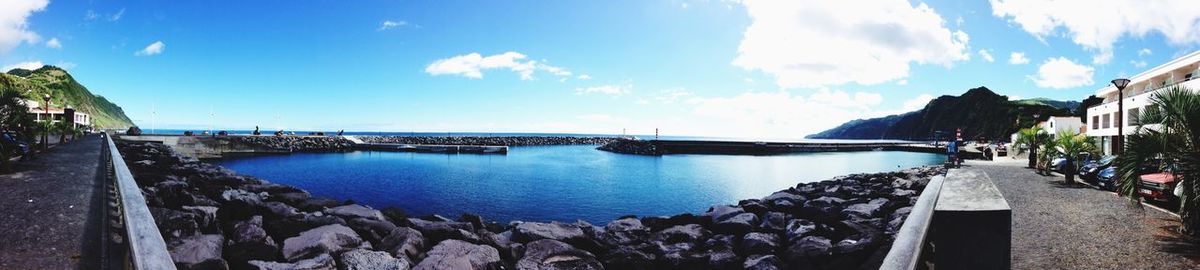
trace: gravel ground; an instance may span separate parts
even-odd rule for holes
[[[56,147],[41,155],[35,160],[14,164],[15,172],[0,175],[0,213],[0,256],[0,269],[94,269],[98,262],[98,257],[103,201],[102,179],[97,177],[100,170],[100,136],[92,135],[74,142]]]
[[[1154,209],[1132,206],[1127,199],[1080,184],[1069,187],[1063,185],[1061,177],[1041,176],[1023,167],[1025,163],[1004,161],[994,162],[971,161],[967,165],[974,169],[981,169],[989,175],[1013,209],[1012,240],[1012,269],[1198,269],[1196,262],[1185,258],[1185,254],[1197,255],[1194,243],[1181,245],[1173,241],[1173,231],[1178,225],[1176,217]]]

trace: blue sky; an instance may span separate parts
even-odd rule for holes
[[[1187,1],[1057,1],[1012,0],[1000,1],[786,1],[379,1],[80,1],[2,0],[10,9],[0,12],[0,65],[10,67],[49,64],[65,67],[90,90],[119,104],[140,127],[206,129],[212,117],[218,129],[263,129],[462,132],[559,132],[652,134],[657,127],[665,134],[746,137],[800,137],[855,119],[912,111],[938,95],[957,95],[972,87],[985,86],[1010,97],[1081,100],[1115,77],[1131,75],[1197,49],[1200,39],[1200,5]],[[1013,53],[1022,53],[1024,61],[1013,61]]]

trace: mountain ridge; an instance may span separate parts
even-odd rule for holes
[[[905,139],[920,140],[937,137],[953,136],[955,129],[962,128],[964,138],[975,138],[980,136],[991,139],[1005,139],[1020,128],[1029,126],[1038,121],[1044,120],[1051,116],[1064,116],[1075,115],[1081,105],[1073,101],[1057,101],[1046,99],[1030,99],[1010,101],[1008,97],[997,94],[986,87],[980,86],[969,90],[960,96],[943,95],[932,100],[919,110],[905,113],[875,118],[853,120],[833,128],[805,137],[812,139]],[[1038,115],[1036,120],[1033,115]]]
[[[91,116],[93,126],[99,128],[108,128],[123,129],[133,125],[131,120],[126,116],[122,108],[103,97],[92,93],[84,86],[77,81],[65,70],[55,66],[47,65],[40,68],[32,70],[17,68],[0,74],[0,90],[6,91],[11,90],[20,91],[24,98],[41,103],[43,95],[50,94],[52,103],[60,107],[64,104]]]

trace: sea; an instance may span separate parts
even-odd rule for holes
[[[613,153],[597,150],[594,145],[568,145],[564,146],[512,146],[507,154],[461,154],[358,151],[345,153],[305,153],[237,158],[209,161],[238,172],[273,182],[296,186],[316,195],[342,200],[350,200],[376,208],[399,207],[412,216],[437,214],[454,219],[465,213],[477,214],[488,220],[507,222],[515,220],[572,222],[579,220],[602,224],[622,216],[667,216],[685,213],[703,214],[711,205],[734,204],[743,199],[760,198],[802,183],[826,180],[839,175],[893,171],[913,167],[940,164],[946,157],[938,154],[890,151],[839,152],[756,155],[677,154],[658,156],[644,156]],[[476,133],[346,132],[347,135],[436,136],[616,136],[594,134]],[[664,137],[659,139],[715,139],[700,137]],[[727,140],[770,140],[766,138],[719,138]]]

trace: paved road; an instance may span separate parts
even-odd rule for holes
[[[100,242],[100,225],[103,212],[104,199],[101,178],[101,138],[94,135],[52,149],[40,155],[37,160],[18,163],[14,166],[15,172],[0,175],[0,213],[0,269],[92,269],[97,265]]]
[[[1158,210],[1133,206],[1127,199],[1080,184],[1068,187],[1062,184],[1063,177],[1041,176],[1024,167],[1024,161],[998,161],[994,162],[970,161],[967,166],[985,171],[994,182],[1013,209],[1012,269],[1195,269],[1198,265],[1186,258],[1184,254],[1197,254],[1193,244],[1177,245],[1172,231],[1178,226],[1177,218]]]

